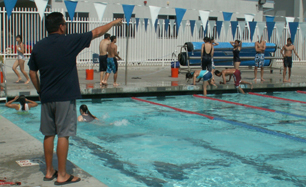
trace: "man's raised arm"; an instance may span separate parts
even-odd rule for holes
[[[92,40],[99,37],[103,35],[114,26],[118,26],[122,25],[122,19],[116,19],[116,20],[111,22],[107,24],[96,28],[92,30],[92,36],[93,34]]]

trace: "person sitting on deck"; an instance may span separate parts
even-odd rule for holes
[[[189,72],[186,74],[186,78],[188,83],[189,79],[193,78],[193,85],[197,84],[196,83],[196,79],[198,79],[197,83],[198,82],[200,82],[203,77],[203,95],[206,96],[207,94],[207,86],[210,85],[208,84],[213,85],[217,87],[214,83],[214,80],[212,79],[212,75],[210,71],[206,70],[197,70],[193,72]]]
[[[13,108],[18,111],[29,111],[31,107],[32,108],[38,106],[38,104],[34,101],[28,99],[23,95],[19,95],[21,96],[17,96],[12,100],[6,103],[5,106],[9,108]],[[11,104],[16,101],[18,100],[20,104]]]
[[[242,93],[244,94],[245,93],[241,87],[240,85],[241,83],[243,84],[247,84],[251,85],[251,89],[253,89],[253,87],[252,83],[251,83],[244,81],[241,80],[241,74],[240,70],[236,69],[226,69],[221,72],[217,70],[215,71],[215,75],[219,77],[221,77],[222,75],[223,81],[224,82],[220,81],[220,84],[225,84],[230,81],[232,76],[233,76],[235,85],[238,90]],[[226,80],[225,76],[229,76],[229,80]]]
[[[78,116],[78,121],[81,122],[90,122],[94,120],[95,120],[99,119],[97,118],[91,114],[89,110],[88,109],[87,105],[81,105],[80,108],[80,112],[81,114],[82,115]]]

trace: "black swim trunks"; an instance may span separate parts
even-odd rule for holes
[[[99,70],[100,72],[103,71],[105,72],[107,68],[107,55],[102,55],[104,56],[99,56],[99,64],[100,62],[99,66]]]
[[[292,57],[284,57],[284,67],[287,67],[292,68]]]

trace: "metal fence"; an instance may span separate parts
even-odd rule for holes
[[[186,42],[193,41],[202,41],[204,34],[204,30],[196,27],[192,36],[189,22],[187,22],[185,29],[181,26],[178,34],[176,32],[176,26],[165,28],[165,23],[160,25],[158,20],[156,29],[150,21],[146,31],[144,23],[139,23],[138,28],[132,22],[128,27],[125,21],[122,26],[112,28],[109,32],[112,35],[116,35],[119,54],[124,60],[118,62],[120,67],[125,64],[126,50],[127,29],[129,29],[128,66],[150,66],[155,65],[162,66],[167,65],[172,61],[176,59],[182,45]],[[1,32],[0,43],[0,55],[4,55],[4,60],[14,58],[16,58],[15,39],[16,35],[21,34],[25,45],[26,45],[25,56],[29,57],[34,44],[48,35],[45,29],[45,22],[41,20],[37,10],[33,8],[17,8],[13,11],[10,19],[8,21],[5,9],[0,7]],[[93,19],[79,19],[71,21],[66,17],[67,27],[67,33],[82,33],[90,31],[97,27],[106,24],[113,19],[105,19],[101,22]],[[94,39],[89,48],[84,49],[77,57],[78,67],[92,67],[93,61],[93,54],[99,53],[99,43],[103,38]],[[217,42],[227,42],[233,40],[230,27],[227,33],[222,29],[220,37],[217,37],[216,27],[214,27],[213,34]],[[301,58],[306,59],[304,52],[306,46],[298,29],[295,45]],[[276,31],[274,29],[271,41],[279,46],[283,46],[288,36],[288,28],[284,28],[283,34],[278,44]],[[243,35],[240,36],[237,27],[236,37],[244,42],[250,42],[249,35],[249,30],[246,25]],[[47,9],[45,14],[55,11],[61,12],[65,15],[65,10],[53,10]],[[264,31],[264,38],[267,39],[267,31]],[[280,50],[278,50],[275,55],[280,57]],[[257,40],[257,30],[254,35],[254,39]]]

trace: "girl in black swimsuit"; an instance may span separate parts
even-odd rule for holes
[[[214,49],[212,44],[210,43],[210,39],[208,38],[204,38],[207,40],[203,40],[206,42],[202,45],[201,53],[202,69],[203,70],[207,70],[211,72],[212,70],[212,54],[214,53]],[[208,52],[207,54],[206,47],[207,46],[210,45],[211,47],[209,54]]]
[[[238,40],[235,40],[235,42],[230,42],[233,47],[234,47],[233,52],[233,58],[234,64],[234,68],[239,70],[239,67],[241,62],[240,57],[240,53],[242,46],[242,42]]]

